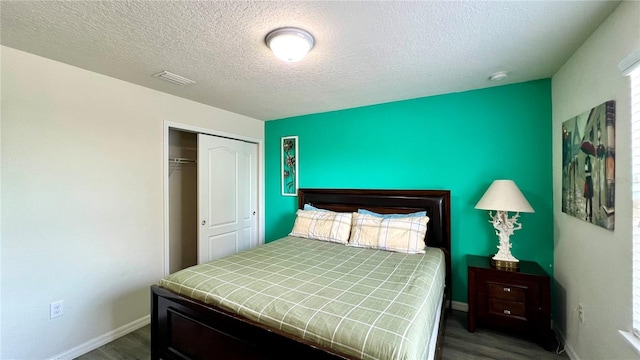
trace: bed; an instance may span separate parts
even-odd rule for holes
[[[346,340],[336,345],[316,330],[307,332],[307,324],[295,326],[295,318],[290,326],[248,308],[239,300],[252,297],[243,286],[228,291],[222,290],[221,299],[212,301],[214,289],[201,292],[191,289],[187,291],[182,288],[185,279],[192,278],[200,282],[190,269],[163,279],[164,286],[151,286],[151,359],[265,359],[286,358],[339,359],[388,357],[372,353],[355,351],[345,342],[355,339],[357,331],[351,332],[346,320],[337,319]],[[450,239],[450,196],[448,190],[362,190],[340,189],[300,189],[298,195],[299,209],[306,204],[337,212],[350,212],[365,209],[384,214],[395,213],[409,213],[426,210],[429,218],[426,242],[428,247],[437,249],[427,249],[425,257],[442,256],[445,288],[441,287],[435,313],[419,310],[417,314],[429,313],[432,319],[423,324],[416,319],[414,326],[429,328],[428,344],[422,344],[414,349],[410,345],[405,346],[416,354],[408,358],[440,358],[443,333],[446,301],[451,294]],[[412,261],[419,258],[380,250],[362,249],[314,240],[286,237],[264,246],[205,265],[204,271],[213,271],[205,266],[238,266],[243,262],[255,262],[244,257],[264,258],[287,252],[287,248],[302,249],[313,256],[293,260],[294,251],[290,257],[296,266],[302,266],[306,258],[310,263],[323,252],[335,252],[335,265],[331,270],[335,279],[341,273],[351,277],[351,270],[381,257]],[[321,314],[299,315],[314,318],[320,328],[330,326],[329,333],[338,333],[331,320]],[[413,328],[399,324],[399,329],[406,329],[401,340],[415,345],[422,337],[412,338]],[[343,310],[327,308],[330,299],[316,306],[330,315]],[[351,263],[344,260],[353,256],[355,251],[370,260]],[[343,306],[352,298],[359,305],[364,301],[349,295],[338,295]],[[289,300],[285,299],[268,304],[276,308],[283,308]],[[298,312],[299,307],[289,307],[284,310],[288,316]],[[369,333],[379,331],[375,326],[366,331],[365,343],[369,337]],[[407,358],[391,349],[390,357]],[[271,275],[255,275],[276,280],[279,275],[275,273]],[[293,279],[300,282],[302,290],[307,280]],[[297,268],[294,273],[303,273],[308,270]],[[319,301],[302,296],[304,301]],[[246,274],[246,270],[240,269],[236,274]],[[230,279],[218,279],[226,284]],[[232,294],[240,295],[234,301]],[[350,284],[349,289],[358,289]],[[350,314],[357,311],[345,310]],[[223,289],[217,284],[215,289]],[[318,289],[317,283],[312,289]]]

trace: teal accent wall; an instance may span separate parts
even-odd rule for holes
[[[513,179],[534,208],[536,213],[521,214],[520,221],[523,227],[512,236],[512,252],[517,259],[537,261],[552,275],[553,259],[551,93],[551,79],[529,82],[329,112],[269,121],[265,125],[265,172],[266,242],[272,241],[287,235],[292,228],[297,207],[297,197],[280,196],[280,137],[295,135],[299,136],[299,186],[311,188],[430,189],[449,189],[451,193],[451,210],[453,297],[455,301],[467,302],[466,254],[491,255],[495,253],[498,241],[486,212],[473,208],[494,179]]]

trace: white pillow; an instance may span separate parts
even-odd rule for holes
[[[294,236],[346,244],[349,239],[351,229],[352,213],[341,213],[323,210],[322,211],[314,210],[298,210],[293,229],[289,235]]]
[[[398,218],[381,218],[366,214],[353,213],[352,228],[351,235],[349,241],[350,246],[369,248],[375,248],[385,250],[412,254],[419,253],[425,253],[426,246],[424,241],[427,230],[427,224],[430,219],[426,216],[417,216]]]

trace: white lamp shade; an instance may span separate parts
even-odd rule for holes
[[[501,211],[524,212],[534,213],[534,210],[531,206],[513,180],[495,180],[490,186],[482,197],[475,206],[476,209]]]
[[[295,28],[282,28],[273,31],[267,35],[265,40],[267,45],[273,52],[276,57],[286,62],[296,62],[302,60],[313,47],[314,43],[313,36],[304,30]]]

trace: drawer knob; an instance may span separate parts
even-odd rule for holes
[[[506,309],[502,311],[504,312],[502,313],[509,315],[511,314],[511,311],[507,309]]]
[[[503,290],[505,292],[511,292],[511,288],[509,287],[504,287]]]

